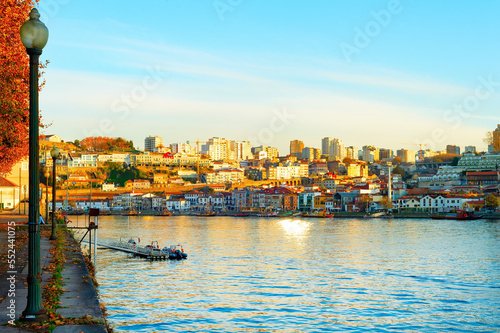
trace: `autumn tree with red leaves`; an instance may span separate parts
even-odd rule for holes
[[[132,141],[125,141],[122,137],[114,138],[104,137],[98,136],[100,137],[88,137],[80,141],[81,149],[88,151],[128,151],[134,149]]]
[[[2,16],[0,23],[0,174],[9,172],[14,164],[28,155],[29,149],[28,143],[29,131],[29,58],[20,38],[20,28],[29,16],[31,8],[36,4],[37,0],[0,0],[0,12]]]

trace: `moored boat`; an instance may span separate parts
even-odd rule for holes
[[[216,216],[217,214],[216,212],[212,211],[203,211],[198,213],[195,215],[200,216],[208,217],[211,216]]]
[[[174,214],[170,211],[168,210],[164,210],[158,213],[154,215],[156,216],[171,216]]]
[[[259,217],[278,217],[280,216],[276,213],[260,213],[256,215]]]
[[[364,215],[364,218],[376,218],[383,217],[385,214],[385,212],[375,212],[377,213],[373,213]]]
[[[460,210],[455,213],[451,213],[444,215],[431,215],[430,217],[431,219],[444,220],[475,220],[480,219],[485,215],[477,215],[472,211],[466,211]]]
[[[139,214],[139,212],[135,210],[131,210],[123,214],[121,215],[123,216],[138,216]]]
[[[331,218],[335,215],[332,213],[328,213],[325,211],[318,211],[316,212],[302,213],[302,217],[319,218]]]
[[[179,244],[177,245],[172,245],[169,247],[165,247],[161,250],[165,253],[168,253],[169,257],[169,259],[174,259],[178,260],[187,259],[188,254],[184,252],[183,247]]]

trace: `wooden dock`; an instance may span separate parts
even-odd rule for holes
[[[97,246],[124,252],[132,254],[135,256],[137,256],[151,260],[160,260],[175,259],[177,258],[172,258],[172,254],[161,249],[150,246],[143,246],[132,240],[125,241],[121,240],[118,241],[116,240],[99,237],[97,240]],[[88,243],[88,240],[82,239],[81,241]]]

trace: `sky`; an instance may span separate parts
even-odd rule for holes
[[[40,95],[40,107],[45,122],[52,124],[43,134],[57,134],[67,141],[93,136],[121,137],[133,141],[141,150],[148,135],[160,135],[166,144],[222,137],[233,140],[250,140],[252,146],[265,145],[277,147],[282,155],[289,153],[289,142],[298,138],[307,146],[321,148],[322,137],[340,138],[348,146],[373,145],[382,148],[418,150],[418,143],[431,150],[443,150],[449,144],[461,146],[474,145],[480,150],[486,150],[483,138],[500,123],[500,79],[499,6],[496,0],[473,1],[361,0],[181,0],[115,1],[39,0],[40,19],[49,28],[49,40],[40,59],[51,61],[44,75],[46,85]]]

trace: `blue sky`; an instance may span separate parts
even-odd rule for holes
[[[204,140],[216,136],[237,140],[251,140],[253,146],[263,144],[278,147],[282,155],[288,153],[290,140],[302,139],[308,147],[321,147],[321,138],[328,136],[342,139],[346,145],[360,147],[368,144],[391,149],[418,149],[402,143],[424,143],[434,150],[444,149],[447,144],[475,145],[484,150],[483,136],[500,124],[500,56],[498,2],[392,0],[388,1],[283,0],[279,1],[251,0],[188,0],[114,1],[40,0],[41,20],[49,27],[50,37],[41,59],[51,60],[45,76],[47,83],[40,96],[40,104],[45,120],[54,123],[45,134],[57,134],[69,141],[92,135],[130,138],[141,149],[147,135],[161,135],[166,143]]]

